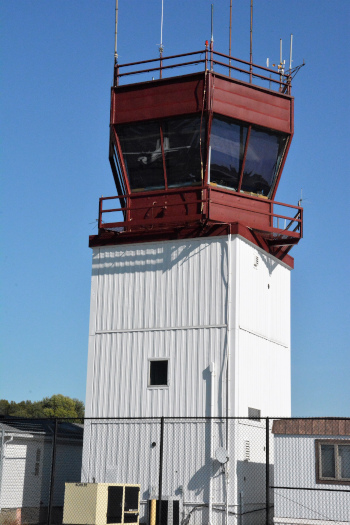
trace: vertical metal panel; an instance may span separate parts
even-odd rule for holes
[[[225,322],[225,283],[226,279],[225,256],[226,246],[225,237],[213,240],[193,239],[182,241],[172,241],[112,247],[99,248],[99,264],[94,270],[98,280],[96,306],[96,330],[103,330],[220,324]]]
[[[239,309],[239,321],[240,327],[286,346],[290,346],[290,270],[279,261],[262,250],[258,250],[246,241],[240,240],[240,270],[239,274],[240,284]]]
[[[238,416],[248,416],[248,407],[260,409],[263,417],[290,416],[291,406],[290,331],[290,270],[278,260],[244,240],[237,238],[236,257],[236,319],[237,329],[235,354],[236,376],[236,408]]]
[[[263,417],[271,416],[274,414],[278,417],[290,417],[291,403],[290,355],[289,349],[240,329],[239,336],[238,378],[239,386],[239,416],[248,417],[248,407],[260,409]]]
[[[91,411],[94,416],[109,417],[159,417],[164,414],[168,416],[202,416],[209,415],[210,398],[209,400],[210,375],[208,369],[211,360],[217,363],[219,373],[224,367],[225,330],[221,328],[178,330],[168,331],[127,332],[97,335],[92,384],[93,390]],[[169,385],[161,387],[148,387],[149,358],[169,358]],[[218,411],[224,410],[223,402],[220,395]],[[224,400],[225,392],[223,388],[222,395]],[[224,379],[219,374],[219,380]]]

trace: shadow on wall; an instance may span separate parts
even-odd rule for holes
[[[269,516],[271,520],[273,516],[273,491],[266,486],[266,464],[239,460],[237,463],[237,499],[239,512],[242,516],[241,525],[249,524],[254,525],[259,525],[265,523],[267,496],[266,491],[269,490],[269,504],[270,512]],[[274,465],[269,465],[269,486],[273,485]]]
[[[97,266],[104,264],[103,275],[112,275],[116,273],[121,274],[129,274],[136,273],[140,271],[151,271],[160,270],[164,273],[168,270],[177,265],[181,266],[190,258],[207,248],[209,243],[202,239],[199,241],[191,241],[187,240],[182,246],[176,246],[169,243],[157,243],[157,248],[151,248],[144,245],[139,245],[135,252],[130,244],[130,248],[126,245],[122,247],[115,247],[119,255],[112,255],[108,254],[108,248],[106,248],[107,252],[103,253],[103,257],[99,258],[101,252],[104,248],[98,251],[98,254],[93,256],[93,264],[92,275],[99,275],[102,271]]]

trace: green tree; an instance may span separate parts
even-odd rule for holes
[[[67,397],[60,394],[57,394],[50,397],[47,397],[40,401],[33,402],[29,400],[17,403],[13,401],[0,400],[0,415],[5,416],[36,418],[44,417],[67,418],[71,419],[84,417],[84,403],[80,400]]]

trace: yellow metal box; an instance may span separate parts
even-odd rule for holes
[[[88,483],[66,483],[63,516],[63,525],[96,525],[123,524],[125,523],[138,525],[139,521],[140,489],[140,485],[124,484]]]

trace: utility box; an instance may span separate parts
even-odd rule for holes
[[[138,525],[139,521],[140,491],[140,485],[122,484],[92,483],[66,483],[63,516],[63,525],[94,525],[123,524],[125,523]]]

